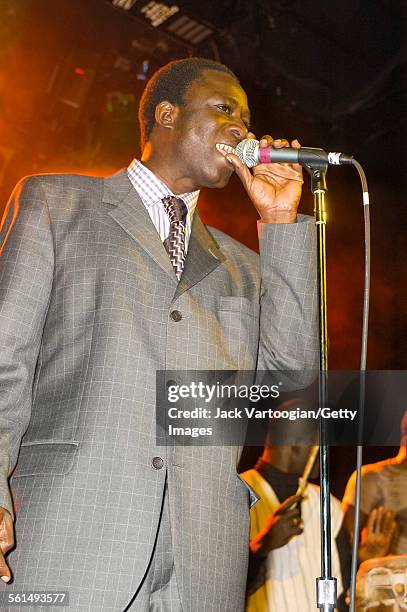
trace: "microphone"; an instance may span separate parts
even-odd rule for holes
[[[302,147],[298,149],[292,148],[287,148],[275,149],[271,146],[260,148],[259,141],[252,139],[244,139],[236,146],[236,154],[243,163],[250,168],[254,167],[262,163],[297,163],[303,166],[312,166],[319,163],[334,165],[353,164],[353,157],[342,153],[332,152],[328,153],[321,149],[317,148],[310,148]]]

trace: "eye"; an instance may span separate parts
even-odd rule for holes
[[[232,115],[233,111],[231,106],[228,104],[220,104],[216,105],[216,107],[223,112],[224,112],[229,115]],[[241,119],[244,124],[247,130],[250,131],[251,127],[249,121],[247,120]]]
[[[222,111],[228,113],[226,114],[231,114],[232,111],[231,106],[230,106],[227,104],[220,104],[216,106]]]

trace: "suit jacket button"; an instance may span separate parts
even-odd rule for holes
[[[175,310],[170,313],[170,317],[173,321],[177,322],[181,321],[182,317],[181,311]]]
[[[163,465],[164,467],[164,462],[162,458],[157,456],[152,459],[152,464],[153,468],[157,470],[162,469]]]

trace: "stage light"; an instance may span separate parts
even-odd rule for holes
[[[205,25],[198,22],[184,15],[179,17],[169,25],[167,26],[167,30],[192,44],[197,45],[213,34],[213,30]]]
[[[134,5],[137,1],[138,0],[112,0],[113,5],[125,10],[130,10]]]
[[[140,10],[150,22],[153,27],[157,27],[161,25],[180,10],[178,6],[176,5],[169,6],[163,3],[151,1]]]
[[[214,34],[216,30],[205,22],[193,18],[184,12],[184,8],[174,4],[171,5],[164,2],[159,2],[152,0],[139,0],[135,2],[131,0],[111,0],[112,4],[117,7],[126,10],[133,16],[148,22],[155,28],[159,28],[178,38],[189,45],[187,47],[199,45]]]

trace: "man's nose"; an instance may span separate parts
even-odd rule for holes
[[[248,129],[247,127],[242,120],[236,119],[235,119],[232,125],[230,125],[229,129],[232,133],[236,140],[239,142],[245,138],[247,138],[246,137],[248,133]]]

